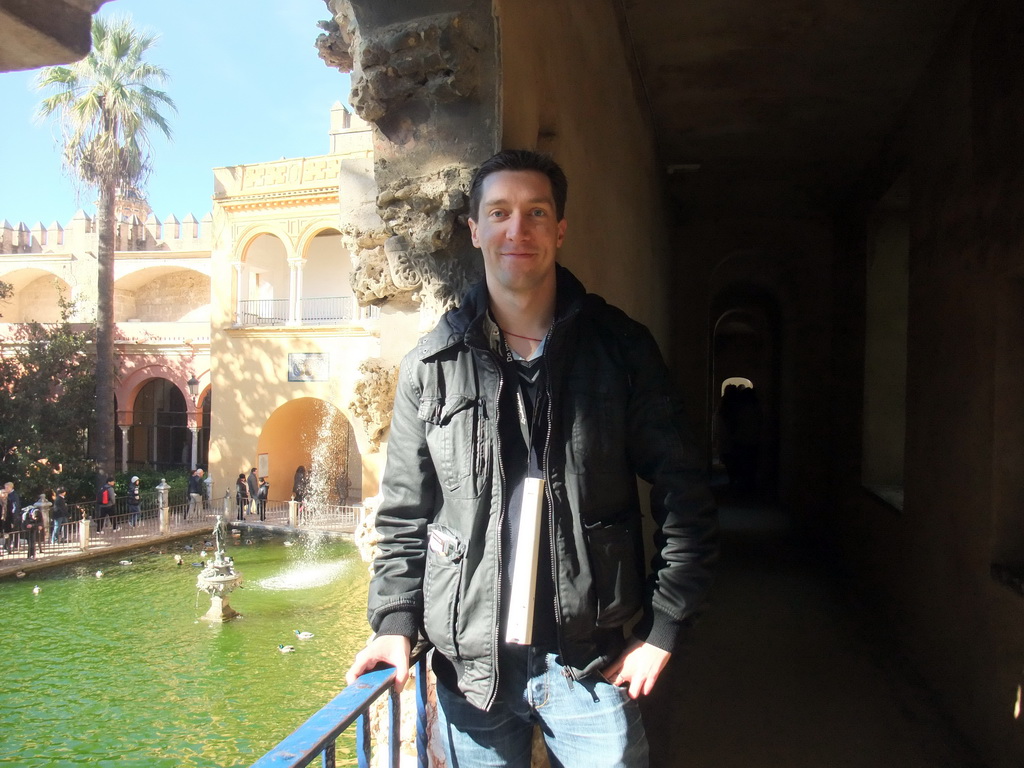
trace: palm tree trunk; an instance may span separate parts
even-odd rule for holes
[[[99,487],[114,471],[114,441],[116,425],[114,383],[115,377],[114,342],[114,261],[116,228],[115,209],[116,181],[112,178],[104,180],[100,187],[100,197],[97,214],[98,246],[96,373],[95,431],[93,435],[94,457]]]

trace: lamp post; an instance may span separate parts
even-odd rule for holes
[[[198,447],[198,415],[195,422],[190,428],[192,439],[191,462],[191,468],[194,472],[197,466],[198,456],[197,457]],[[191,377],[187,382],[189,393],[193,401],[194,406],[198,406],[198,398],[200,383],[193,373]]]

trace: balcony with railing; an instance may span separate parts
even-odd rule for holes
[[[378,319],[380,315],[379,307],[360,307],[350,295],[345,297],[313,297],[300,299],[293,323],[288,299],[253,299],[238,301],[237,324],[244,327],[297,325],[302,326],[323,326]]]

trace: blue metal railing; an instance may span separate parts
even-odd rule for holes
[[[370,706],[385,693],[389,694],[388,768],[398,768],[401,742],[400,733],[401,712],[399,695],[394,686],[394,668],[387,667],[364,674],[260,759],[252,764],[251,768],[303,768],[322,755],[322,768],[335,768],[335,745],[338,738],[350,725],[356,724],[357,756],[359,768],[369,768],[371,760],[370,720],[368,714]],[[413,666],[416,689],[417,721],[416,735],[417,761],[419,768],[427,767],[426,732],[426,665],[421,657]]]

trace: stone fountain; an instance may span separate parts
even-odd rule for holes
[[[209,594],[211,599],[211,607],[202,618],[207,621],[216,622],[225,622],[240,616],[229,604],[228,595],[242,584],[242,576],[240,572],[235,571],[232,558],[228,557],[223,549],[227,536],[227,525],[225,516],[221,513],[213,530],[216,547],[214,560],[206,560],[206,566],[197,577],[197,588]]]

